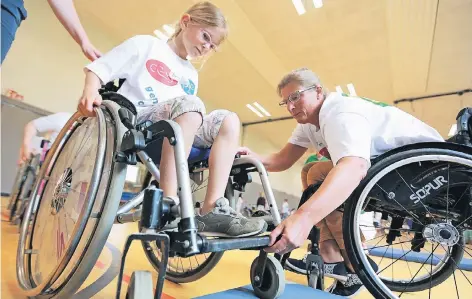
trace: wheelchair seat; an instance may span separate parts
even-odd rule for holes
[[[207,160],[209,159],[211,148],[203,149],[202,148],[192,147],[190,153],[188,160],[189,164],[191,164]]]
[[[188,162],[189,166],[194,164],[208,160],[210,154],[211,148],[204,149],[195,147],[192,147],[189,155]],[[163,140],[159,139],[146,145],[145,151],[153,161],[156,165],[160,164],[161,155],[162,151],[162,144]]]

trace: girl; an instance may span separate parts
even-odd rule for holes
[[[188,157],[192,145],[201,148],[212,148],[209,160],[209,182],[205,199],[200,214],[196,216],[199,232],[205,235],[239,237],[255,235],[264,232],[266,228],[265,222],[260,220],[250,220],[235,212],[229,205],[228,199],[223,196],[234,157],[237,151],[240,123],[236,114],[225,110],[216,110],[206,115],[204,103],[196,96],[198,85],[198,73],[188,59],[203,57],[218,47],[225,39],[228,31],[226,20],[219,8],[208,2],[201,2],[192,6],[182,16],[173,35],[166,43],[152,36],[136,36],[126,41],[86,67],[86,77],[84,90],[77,109],[88,117],[93,114],[93,105],[100,105],[101,101],[98,89],[102,84],[118,78],[127,79],[118,92],[134,103],[138,110],[138,123],[148,119],[154,122],[165,119],[177,122],[182,129],[186,153]],[[166,197],[177,198],[177,182],[173,149],[165,140],[160,165],[161,177],[160,185]]]

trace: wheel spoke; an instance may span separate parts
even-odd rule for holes
[[[384,271],[385,269],[389,267],[389,266],[394,264],[400,260],[413,250],[414,249],[410,249],[409,251],[404,254],[396,260],[386,267],[381,270],[381,271],[377,273],[378,275]],[[416,248],[422,244],[418,244],[414,247]],[[387,250],[386,251],[387,253]],[[425,262],[426,264],[426,261]]]
[[[433,270],[433,258],[431,258],[431,265],[430,270],[431,268],[430,274],[431,272],[430,279],[429,295],[429,299],[431,299],[431,295],[432,283],[432,278],[433,274],[432,276]],[[431,244],[432,251],[432,255],[433,253],[434,255],[433,244]]]
[[[450,179],[450,165],[448,162],[448,180],[447,178],[448,183],[446,197],[447,212],[446,215],[446,223],[448,223],[449,219],[449,195]]]
[[[417,220],[420,224],[424,226],[424,224],[418,219],[420,218],[418,218],[402,205],[394,198],[392,199],[400,206],[411,216],[412,216],[413,219]],[[389,193],[384,190],[379,184],[377,184],[375,185],[379,186],[381,190],[387,194],[387,197]]]
[[[410,268],[408,260],[406,260],[407,266],[409,270],[411,277],[413,275]],[[404,253],[405,252],[404,249],[403,244],[400,244],[402,248],[402,252]]]
[[[424,266],[429,258],[433,256],[432,255],[431,253],[428,257],[417,272],[416,273],[412,279],[410,281],[404,288],[400,295],[401,296],[410,285],[413,281]]]
[[[396,173],[399,175],[402,180],[412,193],[412,194],[416,194],[415,193],[411,188],[409,184],[407,183],[406,182],[402,175],[399,173],[398,169],[395,169]],[[432,219],[438,224],[438,223],[435,218],[430,211],[422,201],[420,198],[419,201],[426,211],[430,214]]]

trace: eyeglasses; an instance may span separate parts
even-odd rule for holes
[[[214,43],[213,43],[211,35],[206,31],[202,28],[200,28],[202,35],[204,41],[208,44],[209,44],[210,49],[214,51],[215,53],[218,49],[218,45],[217,45]]]
[[[296,103],[301,98],[301,94],[306,91],[316,88],[316,86],[312,86],[301,90],[296,91],[289,95],[287,99],[280,102],[279,101],[279,106],[285,106],[289,103],[287,102]]]

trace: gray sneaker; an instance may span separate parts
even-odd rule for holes
[[[218,237],[246,237],[256,235],[265,232],[267,228],[267,224],[264,220],[258,219],[248,219],[237,212],[229,206],[229,201],[225,198],[221,198],[216,201],[216,204],[212,211],[205,215],[198,215],[195,217],[198,227],[198,232],[203,235]]]

